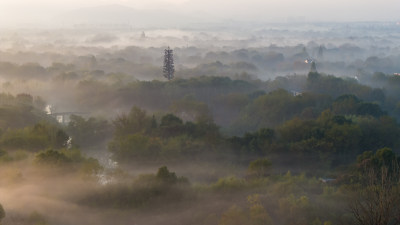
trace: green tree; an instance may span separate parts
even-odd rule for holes
[[[16,97],[16,100],[21,103],[23,104],[32,105],[33,103],[33,98],[30,94],[22,93],[20,95],[19,93]]]
[[[161,118],[161,122],[159,128],[161,130],[163,138],[164,137],[170,137],[179,135],[185,132],[184,127],[183,121],[178,117],[172,114],[167,114]]]
[[[23,129],[8,130],[1,136],[0,141],[0,145],[8,149],[21,149],[31,151],[35,151],[42,150],[48,148],[52,148],[59,149],[65,147],[69,137],[64,131],[56,125],[45,122],[35,124],[33,127],[26,127]]]
[[[141,133],[147,133],[151,130],[152,124],[152,119],[151,117],[147,115],[146,111],[142,110],[141,109],[137,107],[133,107],[130,111],[128,115],[124,114],[116,118],[113,122],[113,124],[115,128],[115,135],[117,136],[121,136],[130,134]]]
[[[112,128],[110,124],[107,120],[98,118],[91,117],[87,119],[80,116],[74,115],[70,115],[70,121],[67,127],[67,131],[71,136],[74,142],[83,147],[96,145],[97,143],[102,142],[112,135]]]
[[[250,223],[248,224],[255,225],[268,225],[272,224],[272,221],[270,216],[264,207],[261,203],[260,196],[256,194],[255,195],[251,195],[247,197],[247,198],[249,205],[249,215]]]
[[[247,224],[248,222],[248,218],[246,214],[242,209],[235,205],[228,210],[223,213],[219,222],[218,225],[240,225]]]
[[[400,224],[399,218],[400,210],[398,207],[400,203],[399,173],[398,164],[395,168],[396,172],[391,174],[388,167],[384,166],[377,169],[372,167],[365,167],[363,179],[364,181],[362,187],[357,189],[350,199],[349,207],[355,219],[357,225],[379,225]]]
[[[311,205],[310,201],[308,197],[304,195],[297,198],[292,194],[289,196],[279,200],[279,205],[282,218],[284,218],[286,222],[285,224],[291,224],[298,225],[307,224],[310,219],[310,215],[312,211],[311,209]]]
[[[179,180],[174,172],[170,172],[166,166],[164,166],[159,168],[157,173],[156,175],[157,179],[158,179],[166,183],[168,183],[172,184],[177,182]]]
[[[248,168],[248,172],[250,176],[261,177],[267,176],[269,172],[272,164],[270,160],[266,158],[261,158],[263,159],[258,159],[250,163]]]
[[[336,114],[348,115],[357,114],[357,112],[359,105],[361,101],[356,96],[352,95],[341,95],[343,96],[339,96],[332,104],[332,112],[334,112]]]
[[[63,166],[67,165],[73,161],[64,154],[58,151],[52,150],[46,150],[48,151],[43,151],[38,153],[35,157],[35,160],[37,164],[48,166]]]
[[[357,157],[358,168],[360,169],[360,172],[369,172],[368,170],[378,171],[382,168],[386,168],[387,172],[390,175],[399,171],[394,170],[398,167],[399,159],[396,155],[391,148],[389,148],[385,147],[380,149],[375,152],[375,154],[371,151],[366,151]],[[363,176],[365,175],[364,173]]]
[[[170,106],[170,110],[175,114],[180,116],[179,117],[186,121],[197,121],[202,118],[211,118],[211,113],[208,108],[207,104],[203,102],[197,101],[192,97],[191,96],[187,96],[182,99],[178,101],[176,101]]]
[[[357,114],[360,115],[369,115],[375,117],[380,117],[386,114],[387,113],[383,112],[379,105],[378,105],[374,103],[363,103],[359,105],[357,109]]]
[[[161,143],[158,138],[154,138],[139,134],[133,134],[131,135],[127,135],[120,137],[114,138],[109,144],[108,148],[112,152],[115,159],[126,162],[135,158],[140,159],[148,159],[153,158],[158,156],[161,149]]]

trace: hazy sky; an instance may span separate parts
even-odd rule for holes
[[[0,20],[2,24],[7,23],[35,23],[39,21],[45,22],[60,13],[85,7],[93,7],[110,4],[118,4],[139,9],[166,9],[172,11],[191,13],[207,13],[218,18],[273,22],[282,21],[286,20],[291,17],[296,18],[301,18],[307,21],[400,21],[400,0],[67,0],[0,0]]]

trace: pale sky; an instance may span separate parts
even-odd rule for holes
[[[118,4],[131,7],[138,9],[166,9],[170,11],[185,12],[189,14],[196,13],[205,13],[216,16],[220,18],[252,21],[275,22],[287,18],[303,18],[307,21],[313,22],[316,21],[400,21],[400,0],[289,0],[60,0],[0,0],[0,20],[2,24],[8,22],[24,23],[50,20],[55,15],[68,11],[86,7],[93,7],[111,4]]]

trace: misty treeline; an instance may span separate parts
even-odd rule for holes
[[[378,73],[372,74],[364,79],[381,80],[372,88],[353,79],[336,77],[312,71],[306,75],[287,76],[265,81],[208,76],[168,81],[133,81],[117,85],[99,80],[83,80],[75,83],[81,106],[92,103],[91,107],[76,109],[100,109],[102,105],[132,103],[129,108],[118,113],[71,115],[67,124],[60,124],[54,116],[43,111],[48,103],[46,98],[25,93],[0,95],[0,140],[1,192],[6,194],[1,200],[5,213],[4,224],[68,224],[107,223],[117,214],[121,222],[132,221],[147,224],[157,224],[168,219],[184,224],[355,224],[382,224],[397,223],[399,209],[398,156],[400,128],[398,121],[398,98],[391,90],[395,91],[395,76]],[[95,160],[96,152],[109,155],[101,149],[105,147],[112,156],[105,161],[101,157]],[[385,208],[365,208],[377,203],[390,206]],[[108,94],[100,96],[93,95],[93,91]],[[90,215],[80,221],[82,214]],[[374,219],[384,217],[381,223]]]
[[[399,178],[400,116],[400,73],[398,48],[386,47],[385,38],[395,41],[395,37],[341,37],[340,41],[288,45],[284,46],[271,44],[266,47],[252,47],[251,43],[264,41],[262,36],[248,39],[222,40],[201,32],[195,41],[190,36],[181,38],[204,44],[174,48],[175,79],[166,82],[161,75],[164,47],[134,47],[110,46],[115,41],[122,41],[115,35],[96,35],[80,45],[55,33],[49,36],[61,39],[40,46],[23,39],[7,50],[3,45],[0,52],[0,217],[2,224],[195,224],[203,225],[262,224],[332,225],[337,224],[399,224],[400,206]],[[144,38],[128,38],[144,46],[148,46],[157,39],[149,31]],[[291,31],[258,30],[258,35],[269,35],[277,39]],[[293,35],[303,35],[309,40],[308,31],[295,31]],[[180,38],[167,37],[167,41],[183,42]],[[62,124],[56,116],[69,115]],[[377,40],[383,41],[375,46],[367,45]],[[310,71],[311,61],[315,67]]]
[[[305,60],[317,60],[318,68],[328,73],[332,73],[337,75],[354,76],[364,73],[372,74],[377,71],[390,74],[397,73],[400,69],[397,63],[399,57],[394,48],[391,52],[386,48],[371,49],[347,43],[341,45],[319,44],[310,41],[307,45],[301,44],[293,46],[282,46],[272,45],[261,48],[237,48],[228,46],[215,48],[201,47],[178,47],[174,49],[177,67],[176,76],[182,78],[210,75],[251,78],[259,77],[263,79],[273,78],[280,75],[299,73],[306,73],[310,67]],[[3,76],[10,78],[27,78],[46,79],[50,78],[57,79],[70,79],[95,75],[99,77],[110,74],[117,74],[142,79],[159,79],[159,68],[163,61],[162,54],[164,47],[153,47],[147,48],[132,46],[114,48],[74,46],[76,47],[68,49],[61,48],[56,51],[52,49],[39,53],[34,49],[15,50],[11,49],[0,51],[1,62],[0,66]]]

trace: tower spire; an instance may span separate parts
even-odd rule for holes
[[[174,71],[175,73],[174,64],[173,55],[173,51],[169,46],[167,47],[169,48],[165,49],[164,56],[164,60],[163,73],[164,77],[168,79],[168,80],[172,80],[174,77]]]

